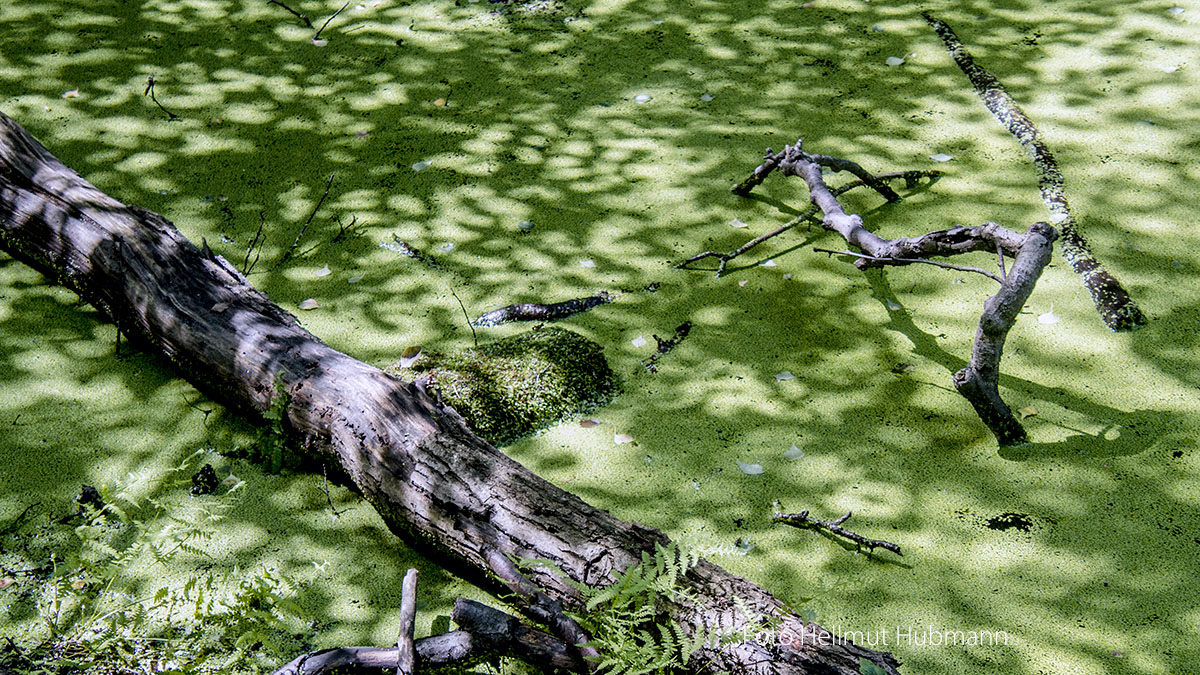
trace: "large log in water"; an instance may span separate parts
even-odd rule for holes
[[[592,585],[605,584],[667,537],[657,530],[620,520],[541,479],[472,433],[452,409],[439,405],[420,390],[325,345],[260,292],[222,258],[189,242],[163,216],[113,200],[60,162],[14,121],[0,113],[0,247],[61,283],[107,314],[122,332],[160,351],[192,382],[231,406],[263,412],[270,404],[278,378],[289,395],[285,429],[304,448],[336,462],[392,528],[451,557],[482,581],[489,577],[497,554],[552,560],[570,579]],[[897,661],[890,655],[846,643],[792,613],[768,592],[703,560],[687,574],[685,590],[695,601],[670,607],[674,620],[695,630],[717,628],[745,638],[707,647],[694,655],[690,670],[706,673],[859,673],[861,656],[896,674]],[[530,575],[552,598],[571,605],[577,592],[551,573]],[[763,616],[778,620],[769,640],[759,632]],[[734,599],[760,617],[744,617]]]

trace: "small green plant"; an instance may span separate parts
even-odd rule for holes
[[[268,423],[260,438],[259,443],[261,458],[266,464],[266,471],[271,474],[278,474],[282,471],[286,438],[283,425],[291,399],[281,373],[274,378],[274,393],[269,406],[262,416]]]
[[[600,587],[593,587],[564,579],[583,594],[584,608],[569,613],[593,638],[588,644],[599,651],[598,670],[606,675],[643,675],[665,673],[685,667],[692,655],[707,643],[719,642],[719,635],[703,629],[690,631],[666,614],[665,604],[682,601],[695,602],[679,587],[679,581],[699,560],[698,554],[680,550],[674,542],[664,546],[657,544],[653,555],[643,552],[641,561],[624,570],[611,585]],[[549,561],[522,561],[518,563],[524,567],[541,566],[557,570]]]
[[[860,657],[860,675],[887,675],[885,670],[873,662],[864,657]]]
[[[132,474],[124,483],[102,487],[96,504],[82,503],[76,516],[52,522],[21,538],[21,558],[1,561],[41,572],[20,583],[21,591],[7,609],[11,617],[30,610],[38,621],[24,633],[20,664],[8,664],[18,673],[87,672],[109,674],[162,671],[201,672],[213,667],[219,672],[270,672],[261,655],[277,656],[294,651],[294,645],[281,644],[291,633],[284,621],[300,612],[290,599],[293,585],[273,570],[192,573],[183,583],[160,585],[155,581],[169,565],[178,570],[196,557],[209,568],[212,560],[205,549],[244,488],[240,481],[221,494],[197,498],[189,495],[191,476],[205,451],[197,451],[159,479],[145,471]]]

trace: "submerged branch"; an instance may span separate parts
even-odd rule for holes
[[[968,78],[979,97],[996,118],[1020,143],[1032,158],[1036,168],[1041,195],[1051,214],[1050,220],[1061,228],[1064,258],[1082,279],[1102,319],[1112,330],[1127,330],[1146,325],[1147,318],[1122,285],[1093,254],[1070,209],[1063,186],[1064,180],[1055,158],[1044,142],[1038,129],[1022,110],[995,75],[978,65],[950,26],[926,12],[922,15],[942,40],[954,61]]]

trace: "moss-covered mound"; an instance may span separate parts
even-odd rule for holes
[[[425,351],[411,368],[403,369],[396,364],[384,370],[406,380],[431,373],[443,398],[461,414],[473,430],[493,444],[504,444],[548,426],[568,415],[583,412],[609,400],[618,391],[618,383],[604,356],[601,346],[573,332],[557,327],[539,326],[525,333],[449,354]]]

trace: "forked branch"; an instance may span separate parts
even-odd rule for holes
[[[822,250],[828,253],[843,253],[855,257],[855,265],[861,269],[922,263],[963,271],[981,273],[1000,283],[1000,290],[986,301],[968,366],[954,375],[953,382],[958,392],[967,399],[1001,445],[1013,445],[1027,440],[1027,433],[998,393],[999,366],[1006,337],[1050,258],[1057,232],[1047,223],[1035,223],[1023,235],[990,222],[978,227],[957,227],[908,238],[885,239],[866,228],[860,216],[846,212],[836,197],[840,194],[825,184],[821,166],[847,166],[854,163],[802,151],[802,140],[778,153],[768,150],[767,159],[739,188],[748,192],[773,170],[802,178],[807,185],[813,206],[823,212],[822,227],[838,234],[858,252]],[[998,256],[1001,272],[997,274],[982,269],[937,262],[928,258],[953,256],[981,250]],[[1005,256],[1015,259],[1009,268],[1004,265]]]

